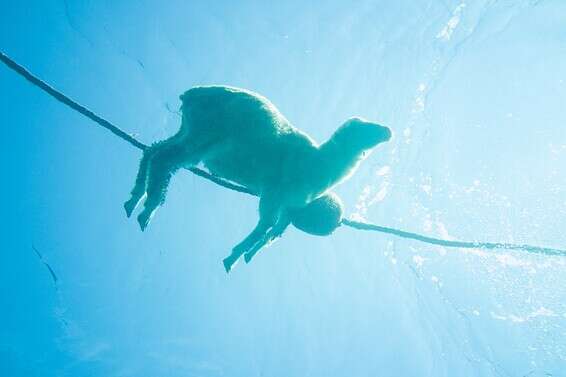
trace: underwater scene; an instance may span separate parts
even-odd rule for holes
[[[0,110],[3,125],[0,147],[2,213],[0,221],[0,377],[369,377],[566,376],[566,0],[330,0],[326,1],[192,0],[0,0]]]

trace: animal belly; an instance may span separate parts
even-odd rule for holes
[[[202,161],[205,167],[213,174],[245,186],[257,192],[261,192],[263,188],[271,184],[274,184],[278,176],[280,164],[280,158],[269,153],[260,153],[257,149],[248,151],[244,151],[239,148],[236,153],[230,145],[224,145],[216,148],[207,154]]]

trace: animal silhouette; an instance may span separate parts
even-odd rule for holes
[[[325,142],[319,145],[306,134],[293,127],[271,102],[261,95],[242,89],[224,86],[193,87],[180,96],[182,103],[182,121],[180,129],[174,136],[154,144],[144,151],[131,197],[124,205],[128,218],[145,196],[144,208],[137,218],[142,231],[147,227],[157,208],[164,203],[169,182],[174,173],[181,167],[191,167],[201,163],[213,174],[249,188],[259,194],[259,222],[247,237],[233,248],[232,253],[222,261],[227,273],[243,254],[248,263],[259,250],[281,236],[290,223],[312,234],[329,234],[338,226],[343,208],[338,197],[329,190],[349,177],[372,148],[392,138],[389,128],[358,118],[350,118]]]

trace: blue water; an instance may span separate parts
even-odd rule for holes
[[[566,376],[566,259],[515,252],[448,249],[346,228],[328,237],[313,237],[294,229],[248,264],[240,264],[227,276],[220,262],[253,227],[257,219],[257,199],[233,192],[183,171],[172,182],[167,201],[144,234],[121,208],[133,183],[141,152],[50,98],[1,65],[0,70],[0,110],[3,128],[0,149],[2,211],[0,226],[0,376],[322,376]],[[294,125],[322,142],[349,116],[360,115],[394,129],[395,138],[378,148],[354,176],[335,191],[343,198],[347,217],[449,239],[526,243],[565,249],[566,183],[566,4],[563,0],[445,1],[436,0],[281,2],[253,1],[5,1],[0,6],[0,49],[67,94],[148,143],[171,136],[180,126],[178,95],[193,85],[226,84],[251,89],[268,97]]]

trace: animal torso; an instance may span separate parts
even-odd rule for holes
[[[285,117],[265,98],[245,90],[228,87],[213,86],[192,88],[181,96],[183,103],[183,122],[181,132],[186,134],[184,138],[188,143],[195,139],[211,145],[201,157],[201,161],[211,173],[241,184],[259,193],[278,186],[282,188],[295,184],[294,191],[312,191],[312,187],[299,187],[312,180],[312,175],[316,173],[315,165],[320,165],[318,158],[318,146],[308,135],[293,127]]]

